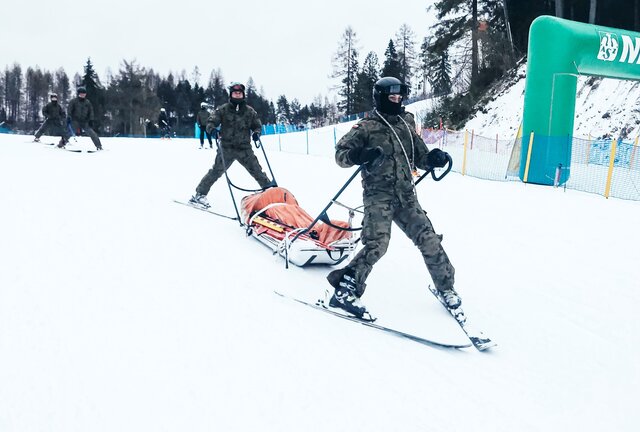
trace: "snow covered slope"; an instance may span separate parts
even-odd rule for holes
[[[0,430],[4,432],[275,431],[629,431],[638,430],[640,325],[635,317],[639,305],[637,253],[640,231],[620,222],[636,219],[640,203],[517,183],[488,182],[451,173],[442,182],[421,182],[418,193],[456,269],[456,283],[470,316],[500,345],[491,351],[432,349],[318,312],[273,295],[274,288],[309,299],[323,295],[329,268],[285,269],[282,260],[245,234],[237,223],[172,203],[173,198],[187,199],[213,161],[214,151],[197,149],[197,140],[104,139],[105,153],[71,153],[28,141],[32,138],[0,134]],[[459,329],[427,290],[429,277],[416,248],[395,228],[389,251],[372,272],[364,301],[382,323],[455,342],[463,340]],[[277,142],[263,139],[279,184],[291,190],[308,213],[317,214],[352,172],[337,167],[331,157],[276,152]],[[208,195],[217,211],[233,213],[226,186],[221,180]],[[236,184],[253,186],[247,174],[235,164],[229,171]],[[344,202],[357,202],[362,192],[357,181],[344,195]],[[79,145],[90,147],[87,137]]]
[[[581,138],[610,136],[632,142],[640,133],[640,84],[636,81],[629,81],[580,76],[578,80],[576,100],[576,112],[574,126],[574,136]],[[487,103],[472,117],[462,129],[474,130],[477,135],[488,137],[495,137],[497,133],[501,138],[512,139],[516,134],[522,119],[526,72],[526,64],[520,67],[516,73],[497,85]]]

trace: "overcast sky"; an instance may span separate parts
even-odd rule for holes
[[[356,33],[359,43],[361,64],[369,50],[376,52],[381,63],[388,42],[405,22],[415,32],[417,48],[434,20],[433,13],[425,10],[435,0],[409,0],[396,4],[389,1],[337,0],[306,1],[294,0],[197,1],[185,0],[175,2],[130,0],[90,1],[66,0],[13,1],[4,8],[0,29],[0,68],[18,62],[24,69],[37,66],[52,71],[62,66],[71,78],[80,72],[89,56],[100,78],[104,80],[109,69],[116,74],[123,60],[132,61],[166,76],[170,72],[179,73],[184,70],[191,82],[193,69],[198,66],[201,74],[200,83],[206,85],[211,71],[220,67],[226,83],[233,81],[246,82],[250,75],[267,98],[274,100],[282,93],[290,100],[297,98],[304,105],[320,94],[327,95],[338,80],[328,78],[332,71],[331,57],[337,50],[342,33],[349,24]]]

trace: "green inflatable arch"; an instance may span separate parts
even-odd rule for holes
[[[522,148],[519,176],[523,181],[548,185],[554,184],[557,168],[561,166],[559,183],[568,181],[571,158],[571,149],[575,112],[575,105],[578,75],[599,76],[620,79],[640,80],[640,33],[576,22],[549,16],[541,16],[534,20],[530,29],[528,53],[528,66],[524,102]],[[533,131],[532,145],[530,140]]]

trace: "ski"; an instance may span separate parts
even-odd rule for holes
[[[209,208],[205,208],[203,207],[190,204],[187,202],[180,201],[174,199],[173,202],[187,206],[191,208],[203,211],[214,215],[232,220],[238,220],[238,218],[237,217],[225,215],[211,210]]]
[[[50,146],[56,149],[65,150],[70,152],[79,153],[85,152],[86,153],[95,153],[99,151],[100,150],[86,150],[75,148],[59,147],[58,148],[56,143],[39,142],[45,145]]]
[[[429,285],[429,289],[433,295],[434,295],[447,311],[456,321],[460,326],[471,342],[479,351],[482,351],[497,345],[481,331],[469,325],[467,317],[461,306],[455,309],[451,309],[447,306],[442,297],[435,287]]]
[[[95,153],[99,151],[97,150],[86,150],[70,148],[64,148],[64,150],[76,153]]]
[[[450,344],[438,342],[388,327],[374,323],[373,320],[364,320],[351,315],[342,314],[336,310],[329,308],[320,298],[316,303],[312,303],[274,291],[275,294],[283,298],[289,299],[307,306],[353,322],[359,323],[365,326],[372,328],[428,346],[443,348],[453,348],[457,349],[466,348],[472,346],[471,344]]]

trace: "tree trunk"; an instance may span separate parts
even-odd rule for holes
[[[512,35],[510,24],[508,11],[507,4],[507,0],[502,0],[503,10],[504,14],[506,31],[511,50],[510,55],[511,53],[511,60],[512,62],[515,58],[515,53]]]
[[[476,82],[479,72],[479,60],[478,37],[478,15],[477,0],[473,0],[472,3],[472,67],[471,78],[472,86]]]
[[[563,18],[564,2],[564,0],[555,0],[555,11],[556,17]]]
[[[596,13],[597,5],[597,0],[590,0],[589,19],[589,23],[591,24],[595,24]]]

